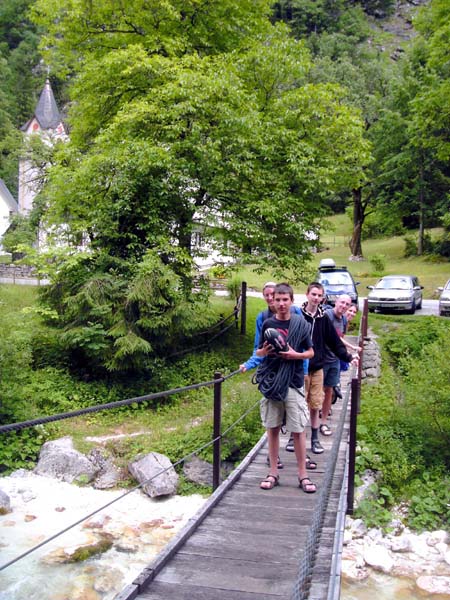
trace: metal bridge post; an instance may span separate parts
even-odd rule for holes
[[[353,378],[351,382],[351,405],[350,420],[349,443],[349,457],[348,476],[347,499],[347,514],[351,515],[353,514],[354,500],[355,466],[356,444],[357,415],[359,403],[360,391],[360,380],[357,378]]]
[[[214,379],[217,380],[214,384],[214,406],[213,429],[213,490],[215,490],[219,487],[220,483],[221,453],[221,410],[222,388],[222,376],[220,372],[215,372]]]
[[[366,297],[364,300],[360,326],[360,334],[358,344],[362,349],[359,359],[358,370],[358,379],[360,383],[362,379],[362,368],[364,357],[364,344],[367,339],[368,323],[368,301]],[[360,413],[360,394],[358,394],[358,401],[357,412]]]
[[[247,299],[247,283],[243,281],[241,284],[241,328],[240,332],[242,336],[246,334],[246,312],[247,305],[246,307]]]

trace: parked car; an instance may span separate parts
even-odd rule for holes
[[[366,287],[370,290],[368,297],[368,308],[370,312],[377,310],[381,311],[385,310],[400,311],[404,311],[410,314],[414,314],[416,310],[422,308],[422,302],[423,298],[422,294],[423,286],[420,285],[417,277],[409,275],[392,275],[383,277],[379,280],[375,286],[370,285]]]
[[[344,294],[348,294],[351,298],[353,303],[358,304],[358,295],[356,287],[360,282],[355,282],[351,274],[345,266],[337,267],[333,259],[329,258],[327,259],[322,259],[316,276],[317,282],[321,283],[324,287],[326,299],[329,305],[334,306],[337,296]]]
[[[450,315],[450,278],[444,286],[437,289],[441,292],[439,299],[439,315],[442,316],[446,315]]]

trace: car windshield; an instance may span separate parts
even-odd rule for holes
[[[448,281],[447,282],[444,289],[446,290],[450,290],[450,280]]]
[[[321,284],[328,286],[353,286],[353,284],[350,275],[346,272],[325,272],[327,273],[322,273],[321,278]]]
[[[391,278],[387,279],[382,279],[376,284],[375,289],[390,289],[403,290],[407,290],[411,289],[411,284],[409,279],[405,278]]]

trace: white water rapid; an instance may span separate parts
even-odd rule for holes
[[[16,563],[0,571],[0,600],[107,600],[111,600],[142,571],[206,500],[199,495],[170,497],[163,499],[152,499],[139,491],[135,491],[90,518]],[[80,487],[20,470],[11,476],[0,478],[0,487],[11,499],[11,512],[0,517],[0,564],[3,565],[121,495],[124,491],[102,491],[87,487]],[[95,543],[106,538],[112,545],[107,551],[81,562],[67,563],[68,558],[80,546]]]

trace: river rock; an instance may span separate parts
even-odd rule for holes
[[[444,559],[446,563],[450,566],[450,550],[447,546],[447,549],[444,554]]]
[[[172,463],[168,457],[159,453],[152,452],[129,464],[128,468],[131,474],[142,486],[143,491],[152,498],[160,496],[171,495],[176,493],[179,478],[173,467]]]
[[[122,478],[120,471],[115,465],[111,457],[104,448],[93,448],[86,457],[99,469],[92,487],[96,489],[107,489],[115,487]]]
[[[94,574],[93,588],[98,592],[104,594],[124,587],[124,578],[122,572],[118,569],[107,567],[103,564],[102,570],[98,569]]]
[[[443,560],[446,561],[446,555],[449,549],[447,544],[443,542],[438,542],[435,546],[436,549],[440,554]]]
[[[0,489],[0,515],[4,515],[10,512],[11,512],[10,498],[9,497],[5,492]]]
[[[395,536],[390,537],[390,549],[394,552],[406,552],[410,551],[411,547],[410,533],[402,533],[401,535]]]
[[[432,576],[424,575],[419,577],[416,581],[416,586],[421,590],[429,594],[434,595],[445,595],[450,596],[450,577],[444,576]]]
[[[425,532],[425,533],[415,536],[411,536],[411,551],[419,557],[425,560],[432,561],[436,560],[436,559],[440,560],[440,553],[435,547],[428,545],[429,533]]]
[[[352,536],[353,539],[358,538],[362,538],[368,532],[367,527],[362,519],[352,519],[350,522],[350,532]]]
[[[83,454],[75,449],[71,438],[69,436],[59,439],[47,442],[41,448],[37,465],[34,470],[34,473],[54,478],[70,483],[74,481],[85,481],[86,483],[92,481],[99,469]]]
[[[46,564],[53,564],[78,562],[89,559],[94,555],[106,552],[112,545],[112,541],[111,536],[103,534],[99,536],[86,532],[83,539],[79,543],[57,548],[46,555],[41,560]]]
[[[385,573],[389,574],[394,566],[394,561],[388,549],[383,546],[379,544],[371,544],[365,547],[364,554],[364,559],[367,564],[376,570],[379,570]]]
[[[369,576],[369,572],[367,568],[363,567],[359,567],[354,561],[348,560],[341,560],[341,574],[343,578],[347,580],[356,582],[366,580]]]
[[[198,484],[212,486],[213,484],[213,470],[212,465],[196,456],[193,456],[191,459],[184,462],[183,471],[184,474],[188,480]]]
[[[391,576],[403,578],[414,579],[419,575],[423,573],[427,573],[427,569],[424,563],[418,563],[415,559],[414,555],[400,554],[395,557],[395,563],[390,574]]]
[[[439,530],[432,532],[427,535],[427,541],[428,545],[433,546],[438,545],[436,544],[443,543],[448,544],[450,540],[450,538],[449,533],[444,530]]]

